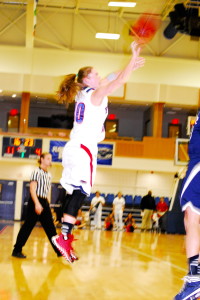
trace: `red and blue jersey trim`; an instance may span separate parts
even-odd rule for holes
[[[89,155],[90,159],[90,184],[92,188],[92,181],[93,167],[93,157],[91,152],[90,151],[85,145],[82,144],[80,145],[83,150],[85,150],[88,155]]]

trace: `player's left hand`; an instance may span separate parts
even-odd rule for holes
[[[141,48],[137,42],[135,41],[134,40],[131,44],[132,56],[133,54],[134,58],[137,58],[140,54]]]

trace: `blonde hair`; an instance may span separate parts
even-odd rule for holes
[[[77,75],[75,74],[70,74],[66,75],[64,79],[61,83],[57,92],[57,99],[59,103],[63,103],[68,105],[68,104],[73,102],[77,93],[81,90],[84,85],[83,83],[83,79],[89,75],[91,73],[92,67],[88,66],[89,67],[84,67],[80,69]]]

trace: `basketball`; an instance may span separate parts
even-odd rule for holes
[[[145,44],[150,42],[156,33],[160,26],[160,24],[161,20],[156,16],[151,14],[143,14],[136,22],[136,23],[131,26],[130,31],[130,35],[133,36],[136,41],[140,44]]]

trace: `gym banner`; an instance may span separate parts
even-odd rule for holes
[[[98,151],[97,160],[97,164],[104,165],[112,165],[113,151],[113,144],[98,144]]]
[[[51,153],[52,157],[52,162],[62,162],[62,155],[63,149],[66,143],[67,142],[63,141],[51,140],[50,143],[50,147],[49,152]]]
[[[98,144],[98,151],[97,160],[97,164],[104,165],[112,165],[113,149],[113,144]],[[66,143],[65,141],[50,140],[50,147],[49,152],[51,153],[52,157],[52,162],[62,162],[62,155],[63,149]]]

